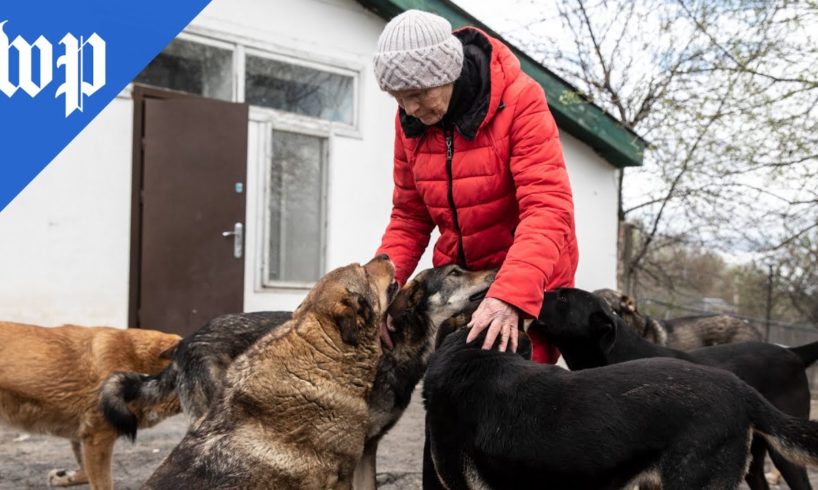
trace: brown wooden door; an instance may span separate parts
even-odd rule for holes
[[[245,203],[248,112],[247,105],[231,103],[196,97],[181,96],[170,98],[142,98],[143,123],[141,217],[138,310],[138,325],[187,335],[214,316],[228,312],[240,312],[243,308],[244,248],[232,235],[224,236],[224,232],[233,233],[237,223],[245,226]]]

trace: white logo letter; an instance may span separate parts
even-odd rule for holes
[[[95,33],[85,42],[79,42],[72,34],[67,33],[60,42],[65,48],[65,54],[57,58],[57,66],[63,66],[65,70],[65,82],[58,87],[55,96],[65,95],[66,117],[78,109],[82,112],[83,106],[83,96],[90,96],[106,84],[105,59],[106,48],[105,41]],[[92,83],[85,82],[83,69],[84,51],[86,45],[90,46],[92,53]]]
[[[3,26],[8,21],[2,21],[0,25],[0,90],[10,98],[20,87],[33,98],[52,80],[52,45],[42,36],[38,37],[36,41],[31,45],[18,35],[10,44],[7,36],[3,31]],[[19,81],[17,87],[10,82],[9,49],[13,46],[18,52]],[[40,72],[39,83],[35,84],[32,79],[32,47],[36,47],[40,54]]]
[[[52,45],[42,35],[30,46],[22,37],[17,36],[11,45],[18,49],[19,55],[19,88],[21,88],[33,98],[52,80]],[[39,84],[35,84],[32,80],[32,47],[38,48],[40,55],[40,80]]]
[[[7,20],[0,23],[0,90],[10,98],[16,91],[17,87],[11,84],[9,78],[9,41],[7,36],[3,31],[3,27]]]

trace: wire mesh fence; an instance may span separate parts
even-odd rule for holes
[[[804,324],[795,324],[744,316],[722,310],[703,309],[685,305],[681,305],[664,301],[656,298],[640,298],[639,305],[640,310],[651,311],[653,316],[664,319],[675,318],[680,316],[724,314],[747,321],[755,327],[768,342],[786,346],[798,346],[818,341],[818,325]],[[813,398],[818,398],[818,362],[807,369],[807,373]]]

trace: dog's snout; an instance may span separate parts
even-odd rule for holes
[[[400,288],[399,284],[395,281],[393,281],[388,287],[387,292],[387,296],[390,302],[396,297]]]
[[[480,301],[485,298],[486,295],[488,291],[488,289],[484,289],[482,290],[469,296],[469,301]]]

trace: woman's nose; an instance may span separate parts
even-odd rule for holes
[[[420,104],[416,102],[412,101],[404,103],[404,111],[408,114],[406,115],[414,116],[419,108]]]

